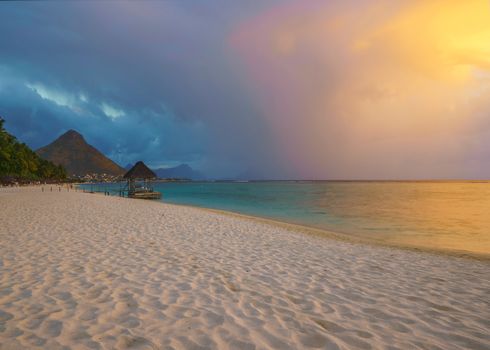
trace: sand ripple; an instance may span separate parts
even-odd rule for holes
[[[71,192],[42,193],[37,188],[24,190],[0,189],[0,349],[304,349],[490,349],[490,264],[486,262],[342,242],[297,233],[269,224],[196,209],[142,201]]]

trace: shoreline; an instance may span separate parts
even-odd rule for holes
[[[337,232],[306,225],[277,220],[271,218],[249,215],[227,210],[208,208],[184,204],[168,203],[166,202],[163,204],[194,208],[229,216],[242,218],[275,226],[303,234],[316,236],[328,239],[357,244],[405,250],[445,256],[471,259],[490,262],[490,253],[482,253],[463,250],[440,249],[413,245],[407,245],[388,242],[367,237],[362,237],[358,235]]]
[[[210,208],[208,207],[167,202],[159,200],[153,202],[171,205],[193,208],[230,216],[244,218],[250,220],[268,224],[303,234],[312,235],[328,239],[332,239],[351,243],[378,246],[389,248],[434,254],[452,257],[464,258],[490,262],[490,253],[472,252],[474,251],[437,248],[429,247],[418,245],[413,245],[386,241],[372,237],[364,237],[359,235],[337,232],[303,224],[289,222],[267,217],[257,216],[241,213],[229,210]],[[96,192],[91,193],[87,191],[88,194],[102,194],[102,192]],[[121,197],[125,199],[132,199],[125,197]],[[77,188],[81,189],[78,185]]]
[[[124,349],[242,349],[253,350],[290,349],[390,349],[431,348],[460,350],[488,348],[490,341],[487,333],[490,288],[489,265],[486,261],[453,257],[326,238],[323,233],[304,234],[286,224],[224,212],[194,207],[100,195],[91,196],[79,191],[41,192],[40,188],[0,190],[0,342],[6,349],[29,348],[63,349],[71,348]]]

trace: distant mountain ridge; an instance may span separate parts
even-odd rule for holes
[[[81,134],[74,130],[69,130],[53,142],[48,145],[38,149],[36,152],[39,156],[56,164],[61,165],[66,169],[68,176],[76,175],[77,176],[82,176],[93,173],[99,174],[122,175],[125,173],[124,169],[108,158],[95,148],[87,143]]]
[[[181,164],[174,167],[152,169],[156,174],[160,178],[168,178],[198,180],[205,179],[205,176],[200,172],[194,169],[187,164]],[[127,164],[125,167],[126,170],[130,170],[133,164]]]
[[[196,180],[204,179],[205,178],[203,174],[196,170],[192,169],[189,165],[185,164],[181,164],[177,166],[170,168],[163,168],[153,169],[159,178],[178,178]]]

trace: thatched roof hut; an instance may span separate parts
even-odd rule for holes
[[[125,179],[152,179],[157,178],[157,175],[150,169],[141,161],[138,161],[124,176]]]
[[[153,199],[157,199],[161,198],[161,193],[154,191],[151,182],[151,180],[156,178],[157,176],[154,172],[145,165],[142,161],[138,161],[124,176],[127,181],[127,187],[128,197],[132,198]]]

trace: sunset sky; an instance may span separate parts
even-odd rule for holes
[[[105,2],[0,3],[0,115],[6,119],[6,129],[33,148],[45,145],[68,129],[77,129],[91,143],[120,164],[142,160],[155,167],[187,163],[211,177],[233,177],[241,175],[258,178],[343,179],[379,179],[490,178],[490,0],[397,0],[197,1]]]

